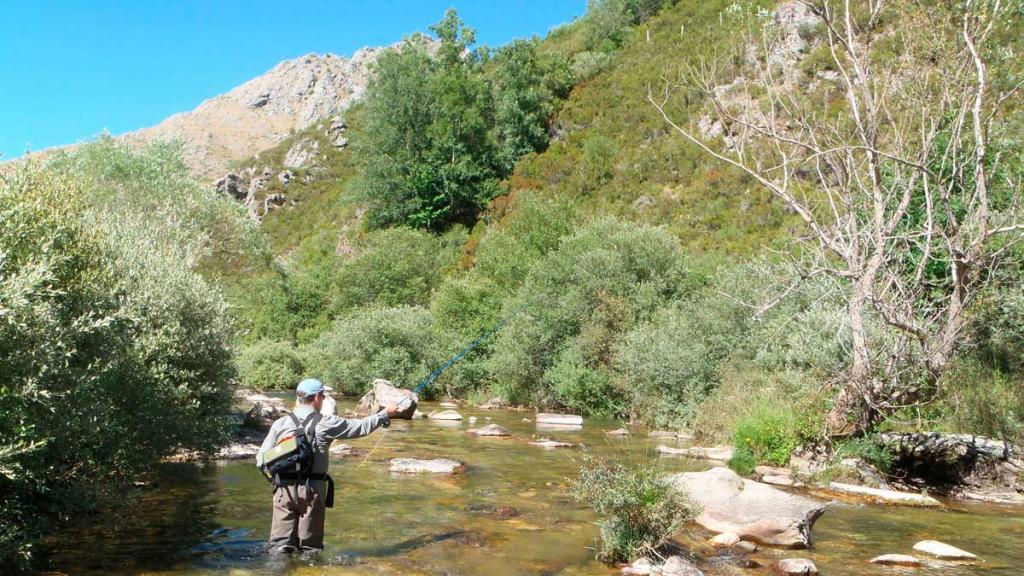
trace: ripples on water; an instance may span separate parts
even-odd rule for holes
[[[621,426],[613,421],[588,420],[582,429],[538,429],[534,423],[521,421],[530,413],[462,409],[463,416],[478,416],[476,424],[397,420],[389,429],[350,443],[362,454],[354,457],[332,456],[332,474],[337,482],[336,507],[327,511],[326,550],[318,556],[275,558],[265,555],[263,543],[269,531],[271,488],[250,462],[165,465],[156,488],[127,492],[121,506],[49,537],[50,571],[71,574],[299,574],[456,574],[490,576],[530,574],[618,574],[617,570],[593,562],[591,547],[598,536],[597,517],[565,496],[566,480],[576,474],[578,449],[546,449],[527,443],[539,435],[586,445],[590,450],[622,460],[651,462],[667,472],[704,469],[710,464],[675,458],[658,458],[653,449],[665,439],[648,439],[642,429],[623,439],[603,433]],[[702,544],[710,535],[696,527],[679,538],[704,557],[702,568],[709,574],[766,574],[776,558],[803,556],[813,559],[823,575],[901,574],[1024,575],[1024,509],[993,506],[956,504],[953,512],[874,506],[832,505],[814,527],[814,548],[804,551],[763,550],[751,556],[762,568],[741,568],[744,559],[720,556]],[[912,544],[921,539],[939,539],[974,552],[985,561],[974,566],[935,565],[915,570],[871,566],[866,560],[883,553],[911,553]],[[386,461],[394,457],[453,458],[467,463],[467,472],[457,477],[390,475]],[[477,438],[464,430],[494,422],[511,430],[513,438]]]

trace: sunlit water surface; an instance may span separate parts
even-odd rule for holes
[[[397,421],[388,429],[351,443],[357,456],[332,456],[332,473],[337,485],[335,507],[327,511],[326,551],[318,558],[278,558],[266,556],[262,543],[269,533],[271,488],[249,461],[201,465],[165,464],[156,487],[126,493],[123,506],[54,533],[46,541],[50,571],[71,574],[343,574],[518,575],[524,574],[609,575],[618,571],[595,562],[591,550],[598,535],[597,516],[565,495],[566,481],[577,473],[579,449],[546,449],[528,443],[540,435],[586,445],[590,451],[617,459],[655,463],[667,472],[706,469],[710,463],[656,455],[653,448],[664,439],[648,438],[645,430],[635,429],[632,437],[616,438],[604,433],[621,425],[612,421],[588,420],[582,430],[543,430],[530,420],[532,413],[462,409],[462,414],[480,419],[476,422]],[[803,551],[763,549],[749,557],[761,567],[743,568],[741,560],[712,550],[703,544],[710,535],[696,526],[678,538],[693,550],[706,574],[767,574],[776,558],[811,557],[823,575],[901,574],[1024,575],[1024,511],[1020,508],[952,503],[953,512],[877,506],[855,506],[833,503],[813,529],[814,547]],[[921,569],[886,568],[868,564],[866,560],[883,553],[912,553],[912,544],[921,539],[938,539],[975,552],[983,561],[972,565],[931,564]],[[457,477],[391,475],[387,461],[394,457],[451,458],[467,463],[467,472]],[[513,438],[479,438],[464,431],[494,422],[511,430]]]

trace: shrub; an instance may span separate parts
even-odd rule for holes
[[[861,459],[870,464],[878,470],[884,473],[889,472],[893,463],[893,455],[877,436],[869,436],[860,438],[843,440],[834,447],[834,460],[839,461],[846,458],[856,458]]]
[[[557,248],[561,239],[573,232],[572,226],[575,216],[570,205],[563,201],[546,199],[538,195],[524,193],[517,198],[515,211],[497,226],[492,226],[481,241],[476,252],[475,269],[508,295],[522,284],[535,262],[553,249]]]
[[[794,419],[790,411],[768,404],[761,404],[754,409],[751,415],[737,423],[733,431],[733,442],[734,456],[727,464],[740,474],[747,475],[753,472],[753,467],[759,464],[767,464],[782,466],[788,464],[791,453],[798,443]]]
[[[442,278],[443,271],[452,264],[466,236],[465,230],[459,226],[440,237],[429,232],[401,227],[371,232],[361,244],[359,253],[350,260],[342,262],[333,279],[336,291],[332,298],[333,316],[361,306],[373,306],[382,307],[408,305],[425,306]],[[327,270],[323,275],[328,276],[332,273]]]
[[[191,189],[190,201],[218,203],[190,181],[179,182],[164,170],[163,155],[147,150],[135,156],[106,142],[85,145],[55,160],[54,168],[22,167],[0,179],[0,342],[0,477],[4,505],[0,518],[0,566],[7,567],[29,558],[32,538],[53,514],[69,514],[68,502],[88,502],[98,485],[112,486],[143,471],[177,447],[211,449],[227,437],[233,370],[230,342],[234,334],[222,295],[195,272],[203,257],[203,239],[179,245],[161,236],[159,230],[174,230],[174,213],[167,210],[133,212],[134,175],[153,176],[139,202]],[[206,240],[216,235],[204,220],[192,231]]]
[[[576,501],[586,503],[604,518],[600,522],[602,543],[597,552],[597,558],[607,563],[631,561],[641,556],[654,553],[699,512],[686,496],[671,485],[665,474],[651,466],[611,463],[585,453],[578,477],[570,486],[570,494]]]
[[[605,220],[590,225],[562,241],[557,250],[550,252],[535,264],[508,309],[524,305],[524,311],[498,336],[489,364],[493,377],[511,401],[561,404],[545,373],[567,349],[575,349],[576,359],[572,362],[592,368],[612,366],[614,345],[619,336],[638,322],[648,319],[658,307],[673,299],[677,291],[685,288],[682,260],[676,240],[662,230]]]
[[[238,355],[239,378],[243,386],[258,389],[293,389],[304,373],[304,365],[295,347],[291,343],[269,340],[262,340],[242,347]]]
[[[432,329],[432,321],[428,311],[416,305],[382,309],[358,310],[336,320],[332,327],[302,349],[308,371],[343,394],[362,394],[374,378],[385,378],[402,387],[411,387],[428,374],[443,360],[440,348]]]
[[[716,386],[720,363],[746,341],[747,310],[716,294],[703,296],[677,305],[670,305],[658,311],[652,320],[639,325],[625,335],[618,344],[615,361],[630,396],[630,404],[633,415],[658,426],[679,426],[692,424],[697,407]]]

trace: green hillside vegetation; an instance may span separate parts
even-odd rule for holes
[[[647,20],[633,18],[623,2],[596,2],[584,19],[555,30],[528,50],[534,58],[567,63],[575,86],[565,99],[550,91],[549,140],[516,149],[524,154],[496,189],[466,204],[472,213],[487,194],[494,194],[476,222],[462,218],[435,241],[445,222],[373,214],[384,206],[405,206],[409,198],[395,200],[369,190],[410,189],[402,184],[367,183],[381,176],[363,171],[378,140],[364,138],[368,126],[380,127],[402,116],[386,117],[381,85],[371,85],[368,101],[347,113],[354,150],[331,151],[326,170],[345,170],[333,179],[301,182],[285,192],[296,202],[268,215],[263,226],[280,252],[287,251],[280,292],[262,325],[290,328],[269,334],[250,332],[248,341],[270,337],[309,373],[325,374],[334,386],[357,393],[365,383],[343,381],[321,361],[335,352],[358,363],[359,358],[326,333],[344,325],[354,340],[371,341],[402,358],[443,358],[512,312],[523,309],[504,332],[481,347],[437,383],[436,393],[477,398],[500,396],[513,402],[629,418],[661,425],[691,426],[724,441],[745,417],[770,411],[806,414],[791,430],[800,442],[823,437],[822,412],[836,392],[831,386],[843,373],[849,345],[841,287],[832,282],[808,282],[767,313],[757,314],[753,304],[781,291],[798,272],[782,262],[789,236],[802,230],[799,220],[753,181],[670,133],[645,96],[713,46],[719,54],[731,55],[743,17],[757,18],[759,4],[680,3]],[[1017,381],[1016,368],[1001,360],[1007,353],[990,351],[991,336],[977,336],[947,377],[955,382],[926,410],[894,417],[886,426],[947,428],[1019,437],[1022,399],[1007,382]],[[392,371],[368,353],[365,367],[346,367],[345,374],[376,374],[409,385],[423,375],[419,361],[400,360]],[[412,49],[380,64],[391,69],[387,82],[400,86],[405,65],[422,73],[430,58]],[[462,71],[494,87],[501,60],[479,49]],[[398,223],[434,231],[396,236],[386,258],[374,259],[375,237]],[[986,389],[1006,394],[998,415],[966,409]],[[828,63],[812,48],[801,64],[807,81]],[[300,240],[292,223],[322,221],[330,211],[331,231],[309,226]],[[700,112],[704,103],[697,97],[676,100],[679,114]],[[1012,283],[999,282],[997,300],[1014,302]],[[385,329],[363,319],[391,314],[397,326]],[[498,149],[500,131],[490,127],[490,150]],[[886,327],[872,318],[872,332],[885,339]],[[409,160],[409,166],[430,166],[436,159]],[[430,354],[402,343],[437,346]],[[372,260],[372,274],[352,272]],[[357,289],[347,285],[358,277],[369,286]],[[438,264],[423,271],[426,253]],[[621,18],[602,19],[606,11],[619,11]],[[425,331],[421,341],[403,330]],[[729,65],[741,71],[742,60],[731,59]],[[420,106],[438,96],[423,93]],[[369,217],[353,217],[367,206]],[[532,85],[546,85],[541,73]],[[356,301],[343,293],[362,292]],[[355,252],[338,254],[341,244]],[[397,132],[392,139],[415,137]]]
[[[0,452],[0,563],[23,565],[32,552],[31,539],[66,503],[65,494],[96,495],[104,479],[128,480],[177,447],[212,449],[232,430],[226,414],[233,386],[289,389],[302,377],[315,375],[345,394],[361,394],[377,376],[409,388],[474,339],[507,318],[505,328],[444,374],[424,395],[510,402],[693,431],[709,440],[735,443],[738,471],[763,463],[786,465],[795,447],[812,444],[886,463],[872,435],[890,429],[960,431],[1024,442],[1024,291],[1019,234],[994,248],[1000,259],[963,315],[967,320],[955,355],[936,379],[922,378],[921,354],[912,342],[889,358],[920,391],[919,402],[890,409],[855,441],[830,438],[825,419],[849,375],[852,346],[847,278],[805,274],[795,239],[809,234],[800,216],[752,178],[674,132],[647,99],[704,57],[715,57],[725,78],[752,73],[740,30],[760,30],[771,21],[772,2],[592,0],[584,17],[540,37],[493,49],[475,45],[473,31],[451,11],[435,26],[436,52],[416,42],[381,58],[363,102],[346,111],[348,147],[334,148],[325,137],[330,121],[296,132],[278,146],[237,166],[280,173],[287,150],[305,138],[319,141],[319,156],[285,184],[272,177],[258,197],[280,193],[286,200],[254,224],[237,203],[189,177],[173,144],[133,150],[105,139],[7,174],[0,183],[0,342]],[[1022,106],[1014,99],[981,165],[1002,160],[993,185],[994,211],[1010,217],[1020,208]],[[841,90],[810,87],[832,65],[821,49],[822,29],[800,28],[803,41],[792,93],[821,118],[843,118]],[[920,20],[889,18],[872,21],[858,12],[858,24],[878,35],[871,57],[894,63],[906,55],[896,32]],[[991,65],[1000,90],[1019,80],[1020,17],[998,39],[1006,52]],[[684,89],[668,101],[668,116],[693,120],[708,112],[708,100],[696,91]],[[950,286],[948,253],[928,270],[924,300],[940,301]],[[871,341],[888,345],[908,339],[871,310],[863,320]],[[608,557],[628,557],[631,542],[660,542],[663,527],[649,526],[642,538],[609,543]],[[933,171],[964,199],[977,173]],[[612,493],[633,477],[625,470],[594,484]],[[655,482],[628,497],[642,501],[667,498]],[[690,514],[680,502],[667,502],[666,527]],[[917,189],[906,227],[920,224],[925,202]],[[808,172],[793,176],[809,197],[822,197]],[[930,152],[940,156],[950,147],[945,137]],[[898,9],[920,15],[920,6],[900,3]],[[911,269],[920,249],[900,261]],[[971,208],[953,201],[951,215]],[[771,159],[770,147],[751,152]]]

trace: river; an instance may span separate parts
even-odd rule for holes
[[[604,433],[621,426],[615,421],[587,420],[582,430],[539,430],[530,413],[460,409],[465,416],[478,416],[478,422],[395,421],[390,429],[350,442],[357,456],[332,456],[332,474],[337,483],[336,506],[327,511],[326,551],[318,558],[270,558],[262,551],[270,520],[270,487],[249,461],[162,465],[155,486],[126,492],[122,505],[57,531],[44,541],[49,573],[96,575],[102,574],[245,575],[249,574],[514,575],[615,575],[619,571],[593,561],[591,548],[598,536],[597,516],[565,495],[566,482],[577,473],[579,449],[546,449],[528,443],[538,435],[585,445],[593,452],[613,458],[652,463],[668,472],[705,469],[712,464],[656,455],[653,449],[665,439],[648,438],[643,428],[622,439]],[[706,574],[769,574],[771,562],[784,557],[807,557],[814,561],[823,575],[846,576],[869,574],[1024,575],[1024,508],[952,502],[948,511],[833,503],[814,527],[812,549],[800,551],[762,549],[750,556],[761,568],[739,568],[740,560],[703,546],[710,534],[695,526],[678,537],[702,557],[700,565]],[[914,570],[873,566],[866,560],[883,553],[913,553],[911,546],[921,539],[937,539],[976,553],[981,561],[972,565],[933,565]],[[467,472],[457,477],[391,475],[387,461],[394,457],[451,458],[467,463]],[[513,438],[481,438],[464,433],[469,427],[497,423],[511,430]],[[339,410],[352,405],[340,401]]]

